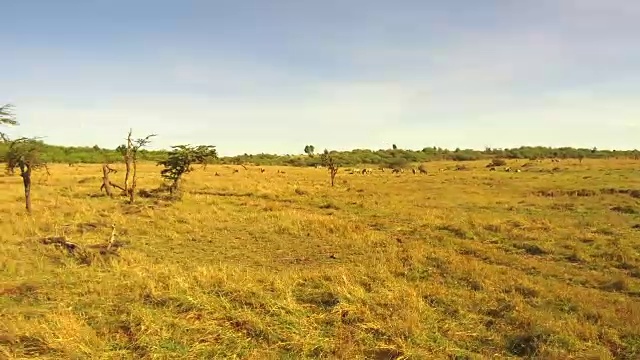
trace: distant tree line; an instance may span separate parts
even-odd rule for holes
[[[452,150],[434,147],[426,147],[421,150],[408,150],[400,149],[395,145],[390,149],[371,150],[363,149],[357,149],[349,151],[330,151],[333,161],[340,166],[354,166],[362,164],[366,164],[390,167],[404,167],[412,163],[416,163],[445,160],[450,161],[466,161],[500,159],[527,159],[531,160],[546,159],[596,159],[625,158],[640,159],[640,150],[605,150],[564,147],[560,148],[540,147],[524,147],[509,149],[498,149],[486,148],[485,150],[463,149]],[[287,165],[300,167],[313,166],[323,166],[322,158],[298,155],[245,154],[237,156],[220,158],[219,162],[225,164]]]
[[[543,147],[523,147],[508,149],[498,149],[486,148],[485,150],[459,149],[452,150],[434,147],[427,147],[421,150],[409,150],[401,149],[397,148],[375,150],[359,149],[348,151],[330,151],[334,161],[340,166],[353,166],[361,164],[367,164],[391,167],[400,167],[413,163],[436,161],[440,160],[459,161],[468,161],[499,158],[504,159],[594,159],[625,158],[640,159],[640,150],[606,150],[564,147],[559,148]],[[122,160],[122,149],[104,149],[97,146],[89,147],[71,147],[51,145],[41,142],[41,159],[47,163],[67,163],[71,164],[82,163],[114,163]],[[322,166],[322,158],[314,156],[313,145],[307,145],[305,149],[305,155],[246,154],[234,156],[221,157],[215,162],[221,164],[253,164],[262,166],[274,165],[304,167],[311,166]],[[157,162],[167,159],[169,151],[165,150],[155,150],[139,149],[137,155],[138,161],[146,161]],[[9,148],[9,143],[0,143],[0,156],[4,157]]]

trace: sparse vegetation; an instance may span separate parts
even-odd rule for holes
[[[17,177],[5,177],[1,193],[3,218],[0,231],[0,298],[1,304],[0,353],[9,358],[262,358],[349,358],[402,357],[410,359],[448,358],[638,358],[639,317],[640,269],[637,199],[632,196],[640,185],[631,174],[638,169],[634,160],[587,160],[565,165],[567,171],[551,174],[552,162],[537,163],[512,179],[485,171],[486,160],[466,163],[467,171],[442,171],[429,176],[395,175],[377,170],[370,176],[344,174],[345,186],[333,190],[321,169],[268,168],[264,173],[251,166],[233,177],[224,165],[210,165],[210,169],[191,173],[188,181],[180,185],[184,200],[174,204],[140,196],[133,205],[88,196],[95,193],[97,177],[100,165],[81,166],[70,171],[67,164],[53,165],[46,184],[36,175],[38,216],[22,217],[14,195],[22,185]],[[158,187],[163,183],[154,164],[141,162],[137,168],[145,186]],[[434,169],[456,169],[455,162],[437,162]],[[114,225],[119,229],[116,242],[109,240]]]

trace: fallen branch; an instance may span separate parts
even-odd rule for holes
[[[76,250],[81,249],[79,245],[68,241],[63,237],[49,237],[41,240],[42,243],[46,245],[50,245],[52,244],[61,246],[71,253],[75,252]]]

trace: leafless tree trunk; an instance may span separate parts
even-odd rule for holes
[[[118,188],[119,189],[123,191],[125,191],[125,189],[114,183],[110,181],[109,176],[110,173],[114,173],[118,172],[116,170],[111,168],[108,164],[104,164],[103,167],[103,183],[101,186],[101,191],[104,189],[107,195],[111,197],[113,197],[112,187]]]
[[[109,197],[113,197],[113,195],[111,187],[111,183],[109,177],[110,172],[116,172],[108,166],[108,164],[104,164],[103,167],[103,183],[101,187],[101,191],[102,190],[104,189],[106,193]]]
[[[30,214],[32,209],[31,204],[31,170],[30,166],[26,165],[21,170],[21,175],[23,179],[23,182],[25,194],[25,206],[28,213]]]
[[[137,184],[137,159],[134,158],[133,162],[133,172],[131,188],[129,190],[130,203],[133,204],[135,199],[135,192]]]
[[[133,144],[132,143],[132,129],[130,129],[127,139],[127,144],[124,157],[126,169],[124,184],[125,193],[129,193],[129,179],[133,160],[132,151]]]
[[[335,180],[336,175],[338,171],[338,168],[336,167],[332,167],[331,169],[330,167],[331,184],[332,188],[334,186]]]

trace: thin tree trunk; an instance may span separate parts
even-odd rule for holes
[[[179,190],[179,179],[176,179],[171,185],[169,188],[170,194],[171,195],[172,195]]]
[[[31,168],[27,166],[25,170],[22,174],[23,182],[25,193],[25,206],[28,213],[31,213],[32,208],[31,205]]]
[[[124,183],[125,193],[129,193],[129,179],[131,171],[132,159],[132,140],[131,138],[132,134],[132,130],[130,129],[127,140],[127,146],[125,156],[124,155],[125,159],[126,170],[125,179]]]
[[[125,166],[126,164],[126,171],[124,183],[125,192],[128,192],[129,190],[129,179],[131,171],[131,164],[130,160],[126,159]]]
[[[133,160],[133,164],[132,183],[131,188],[129,193],[130,199],[130,203],[133,204],[135,199],[135,190],[137,185],[136,181],[137,171],[137,162],[135,158]]]

